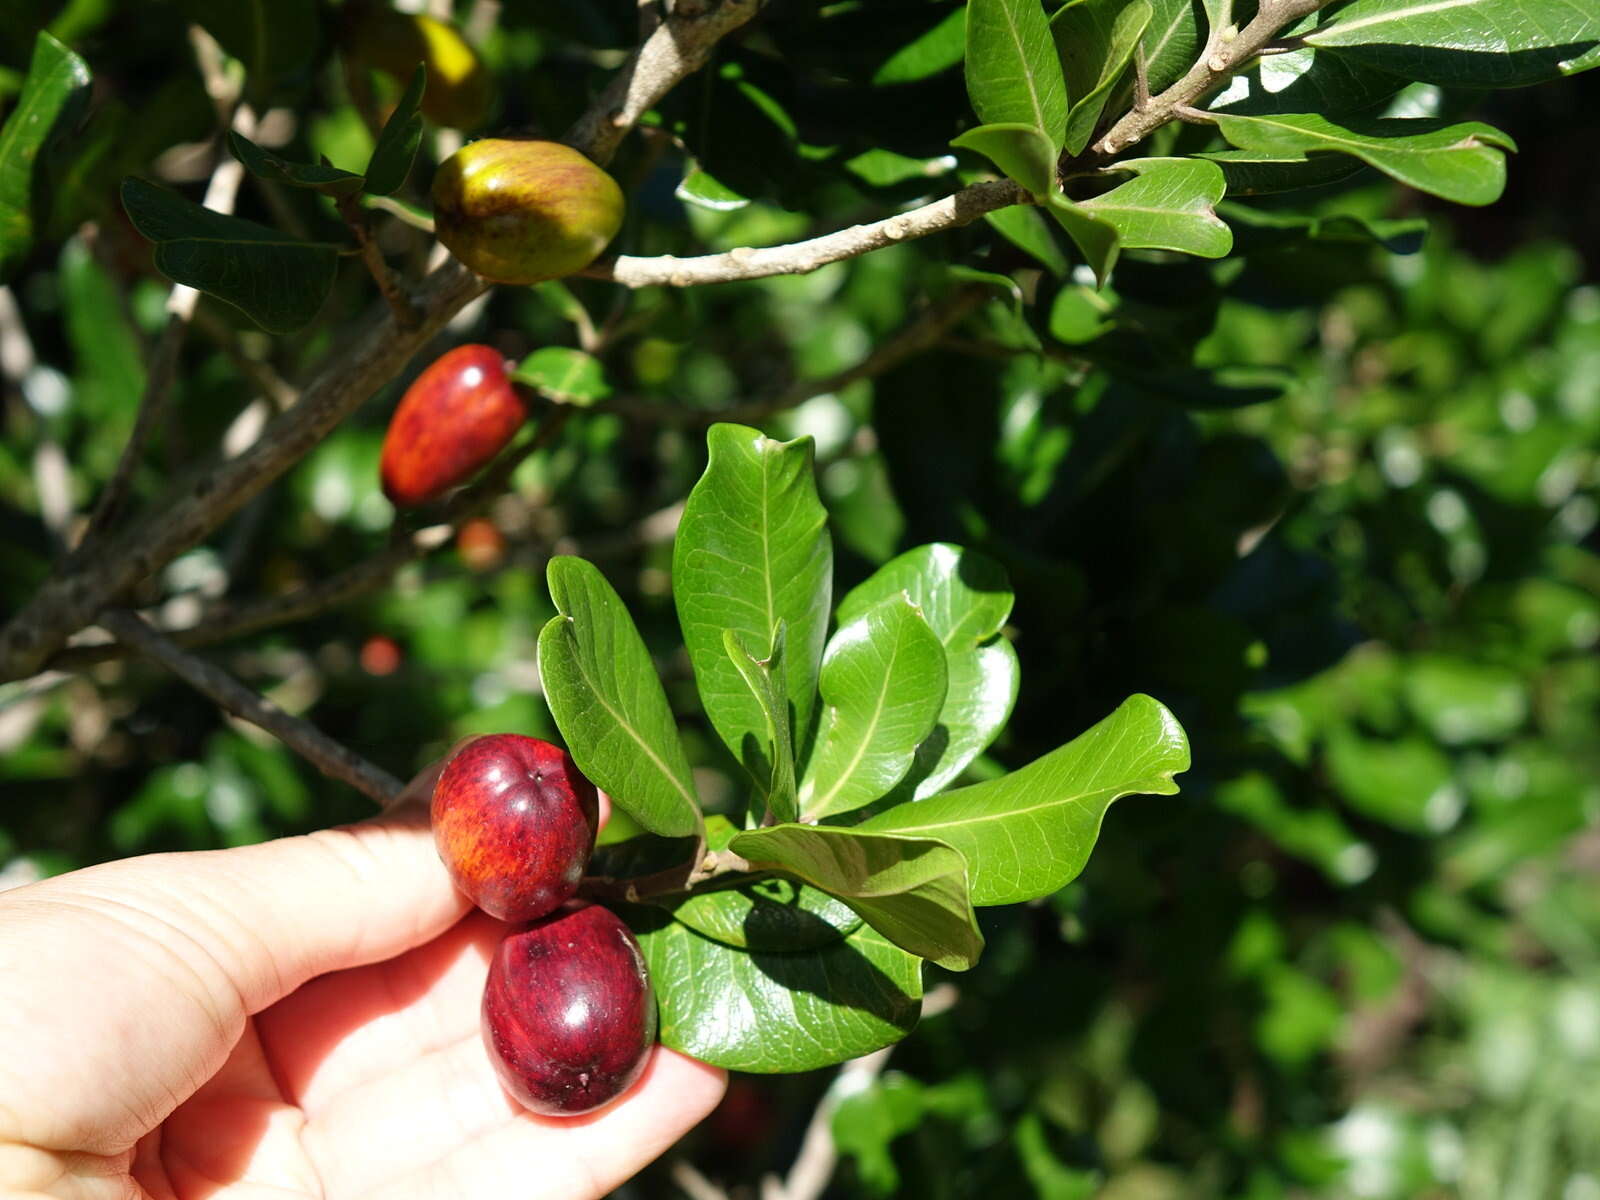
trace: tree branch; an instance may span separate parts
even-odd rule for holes
[[[1210,32],[1206,47],[1197,61],[1180,80],[1142,106],[1137,103],[1092,146],[1093,153],[1107,159],[1137,143],[1158,128],[1183,116],[1183,112],[1249,62],[1284,28],[1321,8],[1329,0],[1261,0],[1256,16],[1231,39],[1223,36],[1229,22],[1223,18]]]
[[[155,631],[136,614],[126,610],[108,610],[99,615],[99,623],[135,651],[165,667],[228,712],[271,733],[329,777],[349,784],[382,805],[388,803],[403,790],[401,782],[302,720],[287,713],[216,666],[192,656]]]
[[[633,288],[663,285],[681,287],[811,272],[831,262],[855,257],[887,246],[965,225],[991,211],[1029,201],[1025,191],[1009,180],[977,182],[949,196],[892,217],[791,244],[763,248],[741,247],[720,254],[686,258],[666,256],[644,258],[625,256],[592,265],[582,273],[590,277],[609,280]]]
[[[765,0],[725,0],[706,11],[703,4],[678,0],[670,17],[657,26],[616,73],[604,91],[562,139],[604,167],[626,134],[675,84],[704,65],[717,41],[753,18]]]
[[[387,381],[464,306],[490,286],[451,259],[427,276],[413,297],[418,320],[414,328],[402,328],[385,305],[369,309],[349,338],[332,349],[291,408],[279,416],[253,445],[233,458],[216,457],[185,474],[143,519],[104,540],[96,553],[51,576],[0,632],[0,682],[31,675],[101,611],[119,600],[131,587],[204,538],[307,453],[344,418]],[[678,80],[704,62],[715,40],[753,16],[760,0],[726,0],[713,11],[676,14],[658,27],[566,140],[601,163],[607,161],[627,129]]]

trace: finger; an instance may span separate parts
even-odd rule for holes
[[[511,1190],[534,1196],[578,1200],[605,1195],[656,1158],[719,1104],[726,1087],[726,1073],[659,1046],[639,1083],[616,1103],[587,1116],[566,1119],[542,1118],[520,1111],[504,1112],[494,1120],[495,1105],[515,1107],[495,1085],[498,1099],[486,1099],[481,1092],[463,1087],[465,1103],[483,1106],[484,1122],[473,1136],[443,1150],[434,1160],[388,1176],[376,1191],[388,1200],[439,1200],[501,1194]],[[398,1150],[399,1138],[387,1144]]]
[[[386,959],[431,939],[458,920],[468,904],[452,885],[433,847],[424,814],[412,807],[364,824],[232,850],[147,856],[77,872],[5,894],[0,900],[0,1142],[8,1138],[49,1149],[122,1153],[221,1066],[248,1017],[323,972]]]

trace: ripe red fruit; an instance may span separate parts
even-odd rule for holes
[[[462,745],[446,765],[435,786],[430,810],[435,844],[456,886],[487,914],[505,921],[528,921],[549,913],[574,895],[592,853],[598,825],[598,792],[563,749],[542,740],[511,734],[479,736]]]
[[[609,910],[596,905],[570,905],[547,917],[506,935],[493,954],[483,1000],[482,1031],[493,1064],[505,1088],[528,1110],[545,1116],[572,1116],[598,1109],[628,1090],[644,1071],[658,1030],[655,999],[644,958],[629,928]]]
[[[498,566],[505,556],[506,542],[500,530],[488,519],[476,518],[463,524],[457,534],[456,541],[457,551],[464,563],[473,571],[486,571]]]
[[[396,507],[411,507],[431,501],[465,480],[491,460],[511,439],[527,417],[527,407],[508,377],[503,356],[491,346],[468,344],[447,352],[422,372],[407,390],[392,417],[383,445],[380,468],[383,490]]]

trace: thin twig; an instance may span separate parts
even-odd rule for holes
[[[895,216],[796,243],[769,247],[740,247],[718,254],[686,258],[664,256],[643,258],[626,256],[594,264],[582,274],[635,288],[660,285],[681,287],[811,272],[829,263],[859,256],[880,248],[965,225],[994,210],[1030,201],[1024,190],[1009,180],[977,182],[951,195]]]
[[[368,215],[354,196],[343,196],[336,201],[338,211],[355,238],[365,265],[377,285],[397,324],[403,329],[413,328],[417,324],[418,315],[406,290],[397,275],[389,266],[371,232]]]
[[[1097,156],[1107,159],[1141,141],[1158,128],[1185,115],[1181,110],[1192,110],[1198,101],[1255,57],[1283,29],[1319,9],[1329,0],[1261,0],[1254,19],[1231,36],[1231,12],[1225,12],[1209,36],[1204,50],[1185,76],[1141,107],[1138,103],[1091,147]]]
[[[132,611],[112,609],[100,614],[98,622],[135,651],[165,667],[228,712],[271,733],[329,777],[349,784],[380,804],[387,804],[403,789],[400,781],[301,719],[287,713],[216,666],[191,655],[154,630]]]
[[[711,1181],[690,1162],[686,1159],[674,1159],[670,1169],[670,1174],[673,1181],[691,1200],[729,1200],[728,1192]]]
[[[606,165],[629,130],[678,82],[704,65],[717,41],[753,18],[764,0],[725,0],[706,11],[680,3],[666,20],[657,26],[613,77],[607,88],[565,135],[564,141],[579,149],[599,165]]]

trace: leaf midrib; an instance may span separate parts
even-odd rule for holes
[[[574,650],[574,662],[590,693],[620,728],[630,736],[689,806],[693,810],[696,804],[695,799],[657,753],[609,703],[586,668],[581,646],[573,628],[574,622],[571,615],[563,614],[567,623],[565,631]]]
[[[902,834],[962,826],[974,825],[1026,815],[1030,813],[1078,803],[1090,797],[1124,787],[1123,795],[1138,792],[1153,792],[1149,786],[1171,781],[1174,770],[1152,777],[1131,781],[1125,785],[1115,784],[1085,791],[1045,803],[940,822],[898,827],[892,830],[873,830],[869,832],[893,832]]]
[[[887,684],[899,653],[899,639],[897,638],[891,652],[883,673],[884,685],[879,690],[872,718],[863,736],[858,740],[856,752],[848,767],[839,777],[833,786],[818,802],[818,807],[825,808],[850,779],[864,757],[866,749],[881,719],[888,690]],[[832,706],[836,714],[839,706]]]

